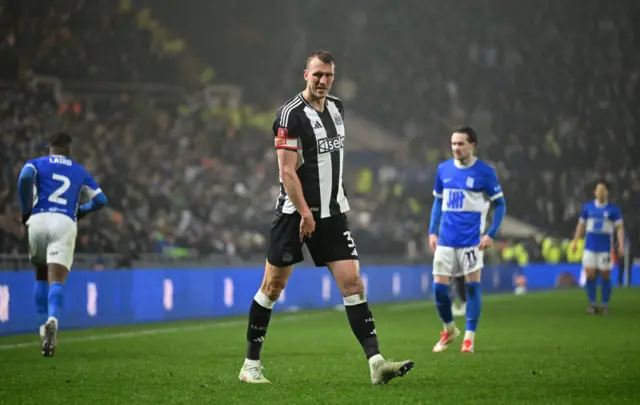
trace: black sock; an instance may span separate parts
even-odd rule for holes
[[[246,357],[250,360],[259,360],[262,346],[266,335],[269,322],[271,317],[272,309],[262,306],[254,299],[250,308],[249,315],[249,319],[247,331],[247,352]]]
[[[465,278],[463,277],[456,277],[455,280],[456,288],[459,299],[464,303],[466,303],[466,293]]]
[[[352,331],[360,343],[368,359],[375,355],[380,354],[379,346],[373,315],[369,309],[367,301],[356,305],[345,305],[347,315]]]

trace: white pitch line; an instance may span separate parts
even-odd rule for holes
[[[227,328],[246,325],[247,320],[235,320],[233,321],[225,321],[178,327],[171,327],[146,329],[127,332],[111,333],[74,337],[65,338],[63,342],[85,342],[116,339],[122,339],[143,336],[166,334],[188,331],[193,331],[218,328]],[[433,301],[428,301],[416,302],[412,302],[393,304],[381,304],[384,306],[380,310],[393,312],[433,306]],[[274,317],[274,322],[284,322],[295,321],[303,319],[323,316],[332,313],[327,311],[317,313],[297,314]],[[8,350],[39,346],[41,342],[35,341],[10,344],[0,344],[0,350]],[[514,297],[513,295],[507,294],[497,294],[483,297],[484,300],[496,301]]]
[[[219,328],[228,328],[238,326],[242,326],[247,324],[247,320],[236,320],[232,321],[227,321],[212,323],[179,327],[174,327],[147,329],[134,331],[93,335],[76,337],[64,338],[64,343],[85,342],[129,338],[143,336],[166,334],[180,332]],[[273,320],[277,323],[279,322],[296,321],[312,317],[318,317],[326,314],[324,313],[313,314],[309,314],[291,315],[283,317],[278,317]],[[35,341],[11,344],[0,344],[0,350],[8,350],[39,346],[41,342]]]

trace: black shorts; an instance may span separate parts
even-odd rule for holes
[[[348,221],[345,213],[327,218],[316,220],[315,232],[304,242],[308,249],[316,266],[321,267],[326,266],[328,262],[343,260],[358,260],[358,255],[355,244],[348,226]],[[300,238],[300,225],[301,217],[298,213],[290,214],[277,213],[273,221],[270,233],[267,257],[269,263],[278,267],[283,267],[295,264],[304,260]]]

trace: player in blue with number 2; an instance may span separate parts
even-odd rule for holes
[[[49,156],[29,160],[24,166],[18,179],[18,189],[22,213],[22,221],[28,228],[29,252],[30,259],[36,270],[36,280],[34,286],[34,297],[38,320],[42,354],[47,358],[55,353],[57,339],[58,321],[62,312],[64,300],[64,284],[73,260],[77,230],[76,220],[107,205],[107,198],[94,180],[87,172],[84,167],[70,159],[71,137],[65,133],[57,133],[49,141]],[[88,201],[81,205],[82,200]]]
[[[594,193],[595,200],[584,204],[579,220],[572,245],[572,249],[577,249],[577,240],[583,238],[586,230],[586,237],[582,263],[586,278],[585,288],[589,302],[588,314],[598,314],[598,309],[596,300],[597,290],[597,272],[600,271],[602,280],[601,293],[601,314],[607,314],[612,287],[611,274],[612,264],[611,257],[614,228],[617,232],[619,257],[624,256],[624,234],[623,221],[620,209],[608,201],[609,193],[609,186],[603,181],[597,183]]]
[[[433,267],[435,300],[437,309],[444,326],[440,339],[433,348],[433,352],[443,352],[460,335],[460,331],[454,323],[449,290],[452,277],[464,275],[467,298],[466,317],[466,330],[461,349],[462,353],[473,353],[476,330],[481,311],[481,272],[483,265],[483,251],[491,247],[506,212],[506,203],[494,169],[473,155],[477,142],[477,133],[470,127],[461,127],[453,131],[451,142],[454,158],[441,163],[437,170],[434,192],[435,199],[432,209],[429,237],[430,246],[434,253],[434,263]],[[484,236],[486,217],[492,201],[495,206],[492,225]]]

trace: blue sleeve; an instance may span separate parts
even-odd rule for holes
[[[20,202],[21,210],[23,214],[30,213],[33,207],[33,187],[35,180],[36,175],[36,171],[35,167],[31,164],[26,164],[23,168],[19,176],[18,183],[18,191]]]
[[[433,193],[434,197],[442,199],[443,197],[443,185],[441,177],[441,170],[439,166],[436,173],[436,176]]]
[[[485,191],[489,197],[491,201],[494,201],[502,197],[503,197],[503,192],[500,184],[499,183],[497,175],[494,169],[490,168],[489,174],[487,176],[485,187]]]
[[[588,218],[588,208],[587,204],[584,204],[581,212],[580,219],[582,221],[586,221]]]
[[[432,208],[431,217],[430,221],[429,234],[437,234],[440,224],[441,217],[442,211],[442,206],[443,202],[442,198],[436,197],[433,204]]]
[[[487,234],[487,235],[493,239],[495,238],[503,220],[506,213],[506,200],[501,196],[494,200],[495,209],[491,226]]]

